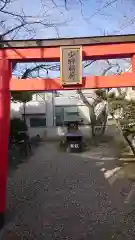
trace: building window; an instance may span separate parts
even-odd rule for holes
[[[77,112],[67,112],[65,113],[69,116],[79,116],[79,113]]]
[[[44,117],[40,118],[36,117],[31,117],[30,120],[30,127],[46,127],[46,118]]]
[[[56,114],[56,126],[63,126],[64,122],[63,115],[61,114]]]
[[[64,108],[62,107],[56,106],[55,109],[55,122],[56,126],[63,126],[64,124]]]

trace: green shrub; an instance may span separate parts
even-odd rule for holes
[[[12,142],[13,140],[18,142],[25,139],[26,137],[28,128],[25,122],[19,118],[14,118],[10,120],[10,138]]]

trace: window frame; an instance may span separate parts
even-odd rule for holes
[[[39,116],[41,117],[35,116],[30,116],[29,118],[29,122],[30,128],[45,128],[46,126],[46,116],[41,116],[43,117]],[[40,121],[44,121],[42,123],[44,122],[44,124],[42,124],[37,125],[32,123],[31,120],[32,122],[34,118],[35,123],[38,123],[38,121],[42,120]]]

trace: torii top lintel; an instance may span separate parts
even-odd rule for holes
[[[82,46],[83,60],[98,59],[114,58],[131,57],[135,52],[135,35],[133,34],[131,35],[120,35],[104,36],[77,38],[50,39],[22,40],[15,40],[9,41],[11,40],[0,41],[0,59],[5,58],[10,60],[25,61],[40,61],[44,60],[49,61],[59,61],[60,57],[60,46]]]
[[[82,78],[82,84],[73,86],[73,85],[65,87],[62,83],[60,79],[44,79],[40,78],[36,79],[23,79],[23,81],[18,81],[17,78],[13,77],[10,80],[10,91],[34,91],[57,90],[71,89],[84,88],[99,88],[122,87],[135,86],[135,34],[131,35],[124,35],[102,36],[93,37],[75,38],[51,39],[39,40],[41,39],[33,40],[26,40],[0,41],[0,60],[7,60],[9,63],[13,61],[18,62],[31,62],[36,61],[44,62],[60,61],[60,47],[67,46],[81,46],[82,52],[82,60],[92,60],[120,58],[127,58],[127,57],[132,59],[132,72],[128,73],[123,73],[122,77],[119,75],[107,76],[87,76]]]

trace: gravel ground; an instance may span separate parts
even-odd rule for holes
[[[135,211],[134,204],[126,200],[132,188],[132,184],[127,180],[120,177],[116,172],[120,169],[116,166],[116,162],[118,151],[118,146],[112,139],[101,143],[84,153],[78,154],[72,154],[59,152],[55,143],[46,143],[40,146],[34,156],[31,157],[27,163],[23,163],[12,176],[8,179],[7,198],[7,223],[2,232],[1,240],[8,240],[26,239],[49,240],[69,239],[73,240],[96,240],[101,239],[105,240],[114,239],[123,240],[134,239],[135,234],[134,225],[134,215]],[[108,129],[106,135],[110,136],[115,132]]]

